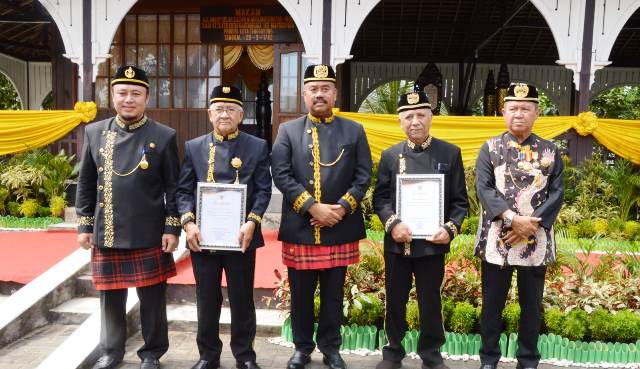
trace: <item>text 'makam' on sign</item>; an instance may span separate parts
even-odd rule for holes
[[[297,42],[297,33],[294,22],[284,8],[270,7],[227,7],[202,7],[200,20],[201,36],[201,41],[205,43],[292,43]]]

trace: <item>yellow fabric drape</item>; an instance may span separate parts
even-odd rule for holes
[[[634,120],[598,119],[591,113],[583,113],[578,116],[541,117],[535,122],[533,131],[542,138],[549,139],[554,138],[572,128],[582,135],[592,134],[597,141],[616,154],[636,164],[640,164],[640,121]],[[503,118],[499,117],[457,116],[434,116],[431,132],[433,136],[454,144],[460,147],[465,165],[473,165],[482,144],[489,138],[498,135],[507,130]],[[394,144],[404,140],[406,136],[400,127],[397,115],[387,114],[371,114],[344,112],[336,110],[335,115],[359,122],[364,126],[374,160],[379,160],[382,151]]]
[[[246,47],[247,53],[253,65],[262,70],[268,70],[273,67],[274,59],[274,50],[273,45],[247,45]],[[235,46],[224,46],[224,68],[225,70],[233,68],[238,62],[243,54],[244,46],[239,45]]]
[[[97,111],[95,102],[79,102],[74,105],[74,110],[46,110],[42,111],[20,110],[0,110],[0,155],[8,154],[45,146],[65,136],[81,122],[87,123],[95,119]]]
[[[248,45],[247,48],[247,52],[253,64],[258,68],[262,70],[267,70],[272,68],[274,61],[274,50],[273,45]]]
[[[229,69],[235,66],[235,64],[239,61],[243,51],[243,46],[238,45],[236,46],[224,46],[224,56],[223,54],[224,61],[223,66],[224,64],[224,69]]]

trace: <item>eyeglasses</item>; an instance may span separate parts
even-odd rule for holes
[[[241,111],[240,109],[232,108],[228,107],[226,108],[216,107],[218,108],[209,109],[214,112],[218,115],[221,115],[226,112],[227,113],[230,115]]]

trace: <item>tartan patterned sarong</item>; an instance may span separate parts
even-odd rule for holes
[[[325,269],[342,266],[346,266],[359,262],[359,241],[331,246],[315,245],[306,245],[283,242],[282,256],[283,258],[283,264],[289,267],[300,270]]]
[[[96,248],[92,249],[91,265],[94,283],[96,290],[107,290],[149,286],[162,282],[171,277],[176,275],[175,265],[172,254],[163,252],[161,247],[133,249],[114,249]]]

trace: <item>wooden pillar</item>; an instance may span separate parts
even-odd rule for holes
[[[591,66],[592,57],[593,37],[594,20],[595,10],[595,0],[586,0],[585,5],[585,18],[583,36],[579,89],[577,97],[577,105],[578,109],[577,113],[588,111],[591,94],[590,86]],[[584,137],[576,134],[577,139],[576,152],[576,161],[580,162],[587,158],[591,157],[593,149],[593,138],[590,136]]]
[[[83,0],[83,56],[83,67],[81,72],[83,76],[82,81],[83,79],[83,101],[94,101],[93,97],[94,91],[92,87],[92,83],[93,79],[92,74],[93,69],[92,60],[92,52],[91,25],[92,16],[91,12],[92,8],[92,0]]]
[[[331,31],[332,23],[331,25],[332,9],[332,0],[323,0],[323,10],[322,37],[322,64],[330,65],[331,58],[330,54],[331,50]]]

